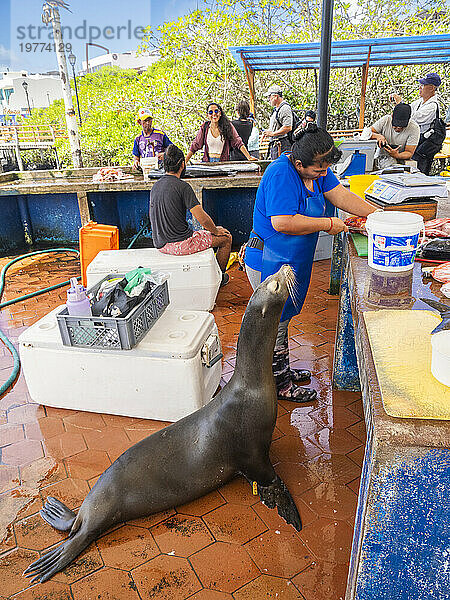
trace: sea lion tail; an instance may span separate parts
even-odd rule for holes
[[[26,577],[33,577],[31,583],[37,581],[43,583],[53,576],[53,575],[62,570],[76,558],[92,541],[94,537],[80,531],[74,537],[70,537],[61,544],[31,564],[23,573]]]
[[[41,517],[54,528],[61,531],[67,531],[71,529],[76,519],[76,514],[72,511],[64,504],[56,498],[49,496],[40,512]]]
[[[292,497],[283,481],[277,476],[271,484],[267,486],[262,486],[258,484],[258,491],[262,502],[269,508],[274,508],[276,507],[279,514],[288,524],[291,524],[299,532],[302,528],[302,522],[298,510]]]

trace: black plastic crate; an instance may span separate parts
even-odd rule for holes
[[[136,346],[162,314],[169,303],[168,285],[166,280],[164,283],[154,288],[143,301],[133,308],[131,312],[124,318],[105,317],[80,317],[69,315],[66,307],[57,314],[57,319],[62,339],[64,345],[68,346],[98,349],[120,349],[127,350]],[[109,274],[86,292],[90,295],[96,294],[103,281],[124,277],[124,275],[116,274]]]

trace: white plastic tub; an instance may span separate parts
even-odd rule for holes
[[[434,377],[441,383],[450,387],[450,330],[444,330],[431,336],[432,353],[431,370]]]
[[[414,213],[398,211],[381,211],[370,214],[367,218],[366,227],[368,235],[368,263],[370,267],[381,271],[400,272],[412,269],[418,245],[419,235],[424,226],[423,217]]]
[[[222,277],[222,274],[212,249],[185,256],[175,256],[163,254],[153,247],[144,249],[118,250],[100,251],[87,268],[87,285],[89,289],[109,273],[125,273],[139,266],[169,273],[168,281],[170,309],[213,310]]]
[[[208,403],[219,384],[221,375],[221,347],[214,318],[209,312],[171,310],[167,309],[139,344],[130,350],[96,350],[63,346],[56,319],[60,306],[19,335],[19,348],[23,371],[33,401],[48,406],[161,420],[176,421]]]

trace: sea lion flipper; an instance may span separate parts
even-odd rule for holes
[[[283,481],[277,476],[273,482],[268,486],[262,486],[258,484],[258,490],[261,500],[267,507],[272,508],[276,507],[279,514],[286,522],[290,524],[299,532],[302,528],[302,522],[298,510],[292,497]]]
[[[41,517],[54,528],[61,531],[66,531],[70,530],[76,518],[76,514],[60,501],[53,497],[48,497],[43,508],[40,511]]]

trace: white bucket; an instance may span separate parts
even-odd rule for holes
[[[438,381],[447,386],[450,386],[450,330],[444,330],[431,336],[432,353],[431,370],[432,374]]]
[[[372,268],[383,271],[398,272],[412,270],[418,245],[419,235],[424,228],[423,216],[414,213],[398,211],[381,211],[370,214],[367,218],[366,227],[368,235],[368,263]]]

